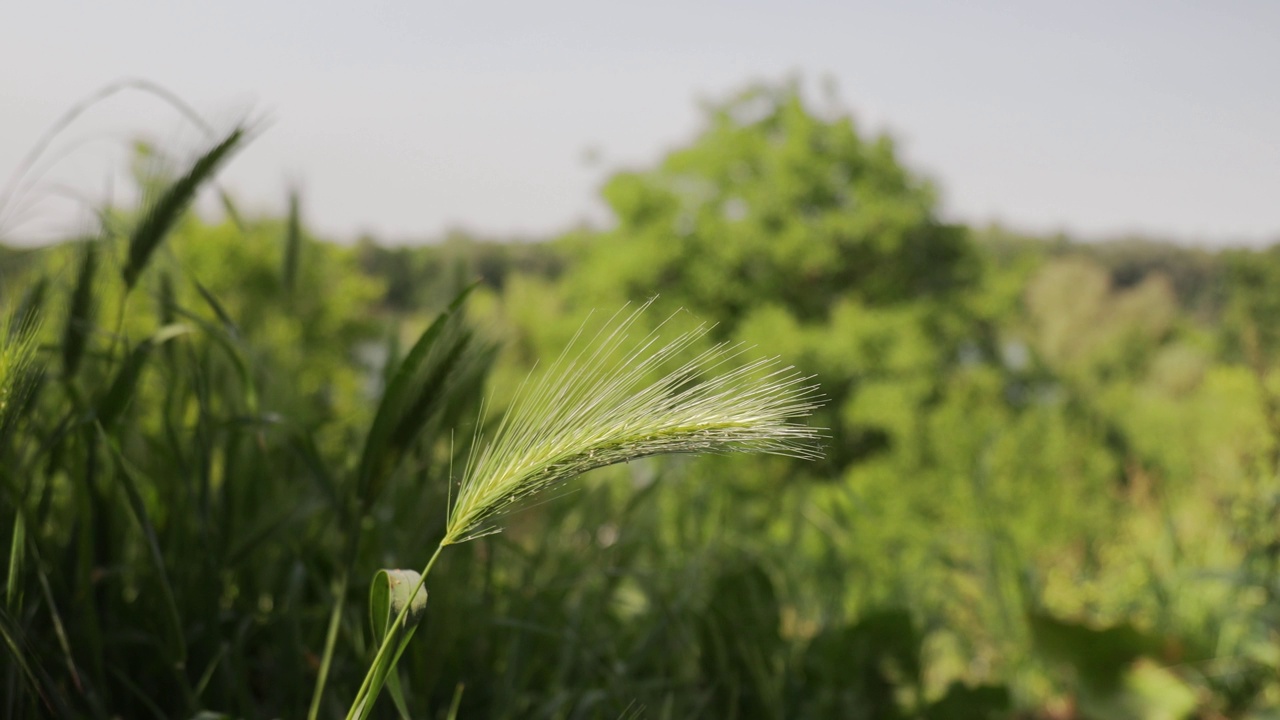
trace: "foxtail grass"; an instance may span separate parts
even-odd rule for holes
[[[442,544],[453,544],[498,531],[488,522],[520,500],[589,470],[658,454],[685,453],[761,452],[811,459],[818,457],[818,430],[792,421],[810,414],[819,404],[816,388],[794,369],[780,365],[776,359],[764,359],[733,367],[746,348],[725,342],[711,346],[654,381],[655,373],[695,345],[710,329],[703,325],[661,345],[661,328],[628,349],[627,334],[645,308],[641,308],[598,334],[591,347],[578,349],[581,332],[545,374],[521,393],[490,441],[471,458],[452,506]]]
[[[236,127],[227,136],[196,159],[187,172],[170,184],[149,208],[129,239],[127,262],[123,269],[123,276],[128,290],[132,290],[153,253],[191,203],[200,187],[214,176],[218,169],[250,136],[244,127]]]
[[[34,287],[17,311],[11,316],[7,315],[0,320],[0,448],[6,443],[22,415],[43,374],[42,365],[37,361],[38,341],[38,330],[41,322],[39,304],[43,302],[44,286],[43,282]]]
[[[772,358],[739,364],[747,348],[723,342],[697,352],[696,348],[711,329],[703,325],[664,342],[668,322],[635,342],[630,335],[648,306],[618,314],[587,342],[581,329],[554,363],[525,382],[490,440],[478,436],[450,505],[444,535],[422,572],[406,604],[384,636],[347,719],[367,717],[408,635],[404,633],[407,611],[445,547],[501,531],[496,521],[515,505],[589,470],[658,454],[762,452],[811,460],[820,456],[821,431],[799,422],[823,402],[810,378]]]

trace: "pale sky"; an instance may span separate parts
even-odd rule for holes
[[[811,89],[830,76],[862,131],[893,134],[909,166],[939,185],[947,219],[982,224],[993,220],[1034,232],[1066,231],[1095,238],[1139,231],[1197,244],[1280,241],[1280,2],[1272,0],[1057,2],[749,2],[427,2],[70,2],[8,2],[0,10],[0,189],[47,128],[73,104],[113,81],[135,76],[163,84],[223,129],[244,116],[269,119],[262,134],[225,168],[220,181],[247,208],[278,212],[290,181],[301,185],[309,226],[337,240],[368,232],[388,241],[423,240],[455,227],[492,235],[548,236],[583,221],[607,223],[598,186],[616,168],[649,166],[696,135],[700,123],[699,98],[723,98],[755,79],[778,80],[798,73]],[[12,203],[0,221],[0,241],[22,243],[70,230],[86,222],[85,199],[122,198],[130,137],[141,133],[169,148],[190,153],[205,141],[171,109],[140,93],[123,93],[90,110],[54,143],[42,184]]]

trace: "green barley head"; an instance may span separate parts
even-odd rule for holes
[[[672,363],[709,332],[705,325],[662,342],[663,327],[635,342],[628,334],[647,305],[628,314],[619,314],[587,344],[579,332],[557,360],[537,377],[528,379],[491,439],[473,449],[449,515],[444,544],[458,543],[497,531],[489,522],[517,501],[588,470],[661,453],[761,452],[810,459],[818,457],[820,430],[797,422],[822,403],[811,379],[773,358],[738,364],[746,348],[725,342],[705,349],[654,382],[654,371]]]

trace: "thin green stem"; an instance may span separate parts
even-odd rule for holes
[[[358,557],[361,535],[358,528],[361,523],[357,521],[347,535],[347,544],[342,572],[335,590],[335,603],[331,615],[317,680],[308,714],[307,720],[316,720],[336,646],[336,642],[342,613],[345,606],[350,578]]]
[[[347,714],[346,720],[354,719],[365,704],[372,704],[376,699],[376,695],[368,696],[374,674],[395,643],[399,630],[402,628],[414,600],[424,585],[425,581],[445,546],[443,540],[436,549],[421,573],[419,580],[401,610],[385,633],[375,657]]]
[[[316,683],[307,717],[308,720],[316,720],[331,664],[340,625],[341,614],[345,604],[350,575],[350,571],[348,567],[343,571],[334,594],[336,601],[330,619],[323,653]]]

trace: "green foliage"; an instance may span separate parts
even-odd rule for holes
[[[1276,250],[1208,252],[1138,241],[1086,245],[941,223],[930,186],[902,165],[889,139],[862,137],[852,120],[808,104],[795,85],[758,86],[709,109],[705,131],[649,168],[617,174],[604,189],[617,224],[539,244],[460,237],[417,248],[341,247],[308,233],[296,193],[284,218],[250,217],[224,192],[225,222],[182,212],[194,192],[244,141],[235,132],[177,173],[154,147],[146,147],[147,208],[106,210],[97,237],[33,252],[0,251],[0,538],[5,559],[0,624],[0,717],[342,717],[372,666],[392,701],[357,708],[372,717],[615,718],[1271,717],[1280,705],[1280,383],[1280,254]],[[749,369],[711,386],[739,342],[809,372],[828,402],[810,424],[826,428],[821,463],[776,456],[644,457],[671,427],[596,435],[571,430],[674,415],[662,397],[722,402],[740,381],[765,392],[773,381]],[[657,296],[653,309],[632,319],[629,332],[682,338],[678,348],[616,382],[617,353],[566,355],[587,313]],[[415,574],[377,568],[421,567],[432,549],[487,529],[499,509],[504,530],[430,556],[430,606]],[[527,448],[559,439],[578,450],[538,457]],[[504,504],[541,488],[553,502]],[[529,395],[540,371],[563,379]],[[549,482],[594,467],[571,485]]]
[[[821,118],[806,106],[795,86],[755,87],[711,111],[706,131],[690,146],[670,154],[652,171],[619,173],[608,182],[603,194],[617,218],[617,229],[600,237],[585,239],[578,277],[592,299],[621,294],[624,298],[660,294],[668,301],[717,320],[729,332],[765,297],[803,323],[827,318],[834,298],[848,298],[872,307],[947,295],[974,280],[974,259],[963,230],[936,220],[932,189],[901,167],[890,138],[863,139],[848,118]]]
[[[93,315],[96,305],[93,289],[97,267],[98,247],[96,241],[88,241],[84,245],[74,292],[70,303],[61,347],[63,374],[65,378],[70,379],[74,377],[79,367],[93,324]]]
[[[246,138],[246,130],[238,127],[194,162],[189,170],[166,188],[149,208],[131,235],[128,246],[128,257],[123,269],[124,279],[128,290],[133,288],[151,256],[194,197],[196,192],[238,148]]]
[[[464,324],[460,308],[467,295],[465,290],[424,332],[390,378],[367,436],[357,472],[357,494],[363,511],[367,511],[377,500],[390,474],[415,446],[419,435],[433,426],[451,405],[457,405],[480,391],[483,369],[487,366],[489,352]]]
[[[36,340],[42,318],[41,314],[46,283],[42,278],[29,290],[11,317],[6,316],[0,324],[0,447],[7,445],[34,394],[43,374],[41,366],[36,363],[37,348]]]
[[[512,278],[517,281],[530,275],[551,279],[557,278],[563,271],[566,261],[565,253],[552,243],[520,240],[501,241],[482,239],[459,233],[451,233],[440,242],[411,246],[387,247],[368,237],[359,239],[356,249],[360,264],[366,273],[384,280],[386,289],[382,299],[383,307],[393,312],[408,313],[425,308],[443,308],[464,288],[474,282],[501,292]]]
[[[712,460],[693,464],[680,473],[694,483],[733,477],[717,506],[727,543],[779,567],[774,587],[795,587],[777,601],[794,628],[776,646],[765,619],[737,655],[709,640],[701,669],[727,678],[708,698],[723,716],[754,712],[795,715],[801,704],[776,688],[807,637],[826,638],[842,649],[855,644],[849,628],[893,625],[873,609],[889,607],[922,624],[917,678],[895,671],[881,678],[884,694],[831,695],[814,715],[933,716],[963,708],[996,716],[1034,696],[1047,703],[1054,693],[1078,693],[1034,638],[1025,612],[1036,606],[1105,623],[1187,628],[1167,640],[1206,648],[1271,631],[1216,604],[1252,583],[1193,581],[1194,569],[1227,568],[1267,544],[1263,537],[1246,540],[1210,497],[1234,496],[1253,486],[1254,456],[1270,444],[1240,366],[1217,352],[1220,323],[1226,262],[1200,253],[1151,244],[1088,246],[1018,237],[995,228],[971,234],[936,221],[929,187],[900,166],[887,139],[864,141],[848,120],[809,109],[793,86],[756,88],[710,110],[707,130],[649,170],[620,173],[605,188],[618,225],[604,232],[579,231],[558,241],[571,261],[560,276],[513,278],[477,306],[511,333],[510,375],[563,342],[571,328],[555,321],[582,309],[661,293],[658,303],[717,321],[716,338],[785,349],[787,359],[813,372],[830,404],[814,421],[832,429],[826,461],[815,468]],[[1256,707],[1262,688],[1232,696],[1197,663],[1172,673],[1127,663],[1110,673],[1136,683],[1206,688],[1227,707]],[[813,698],[850,681],[827,676],[810,688]],[[982,656],[983,672],[959,661]],[[1155,702],[1138,692],[1123,703]],[[1190,595],[1172,589],[1195,583]]]
[[[372,668],[370,699],[358,710],[360,718],[368,716],[383,685],[389,683],[391,695],[401,716],[409,716],[394,668],[421,620],[426,608],[428,592],[420,590],[422,577],[413,570],[380,570],[374,577],[369,604],[374,642],[389,644],[392,650],[378,666]],[[398,617],[403,613],[405,617],[401,622]]]
[[[256,221],[243,227],[216,225],[151,210],[133,231],[112,232],[73,248],[47,250],[28,272],[36,279],[18,299],[4,342],[6,404],[0,446],[0,532],[7,541],[3,715],[16,717],[40,710],[62,716],[193,714],[207,706],[250,717],[262,711],[300,716],[310,689],[305,668],[316,640],[307,630],[327,600],[334,559],[357,526],[334,469],[353,464],[356,454],[330,439],[351,436],[363,415],[368,372],[354,363],[360,344],[376,337],[367,309],[379,291],[377,283],[356,273],[351,253],[326,245],[300,259],[297,280],[305,297],[287,307],[279,271],[280,223]],[[103,271],[118,248],[133,261],[132,286]],[[39,391],[40,368],[60,364],[62,384]],[[45,306],[63,307],[63,322],[40,322]],[[135,252],[138,237],[149,238],[146,258]],[[172,186],[160,192],[161,202],[180,193]],[[123,298],[131,289],[141,290],[127,307]],[[189,185],[197,171],[173,182]]]

